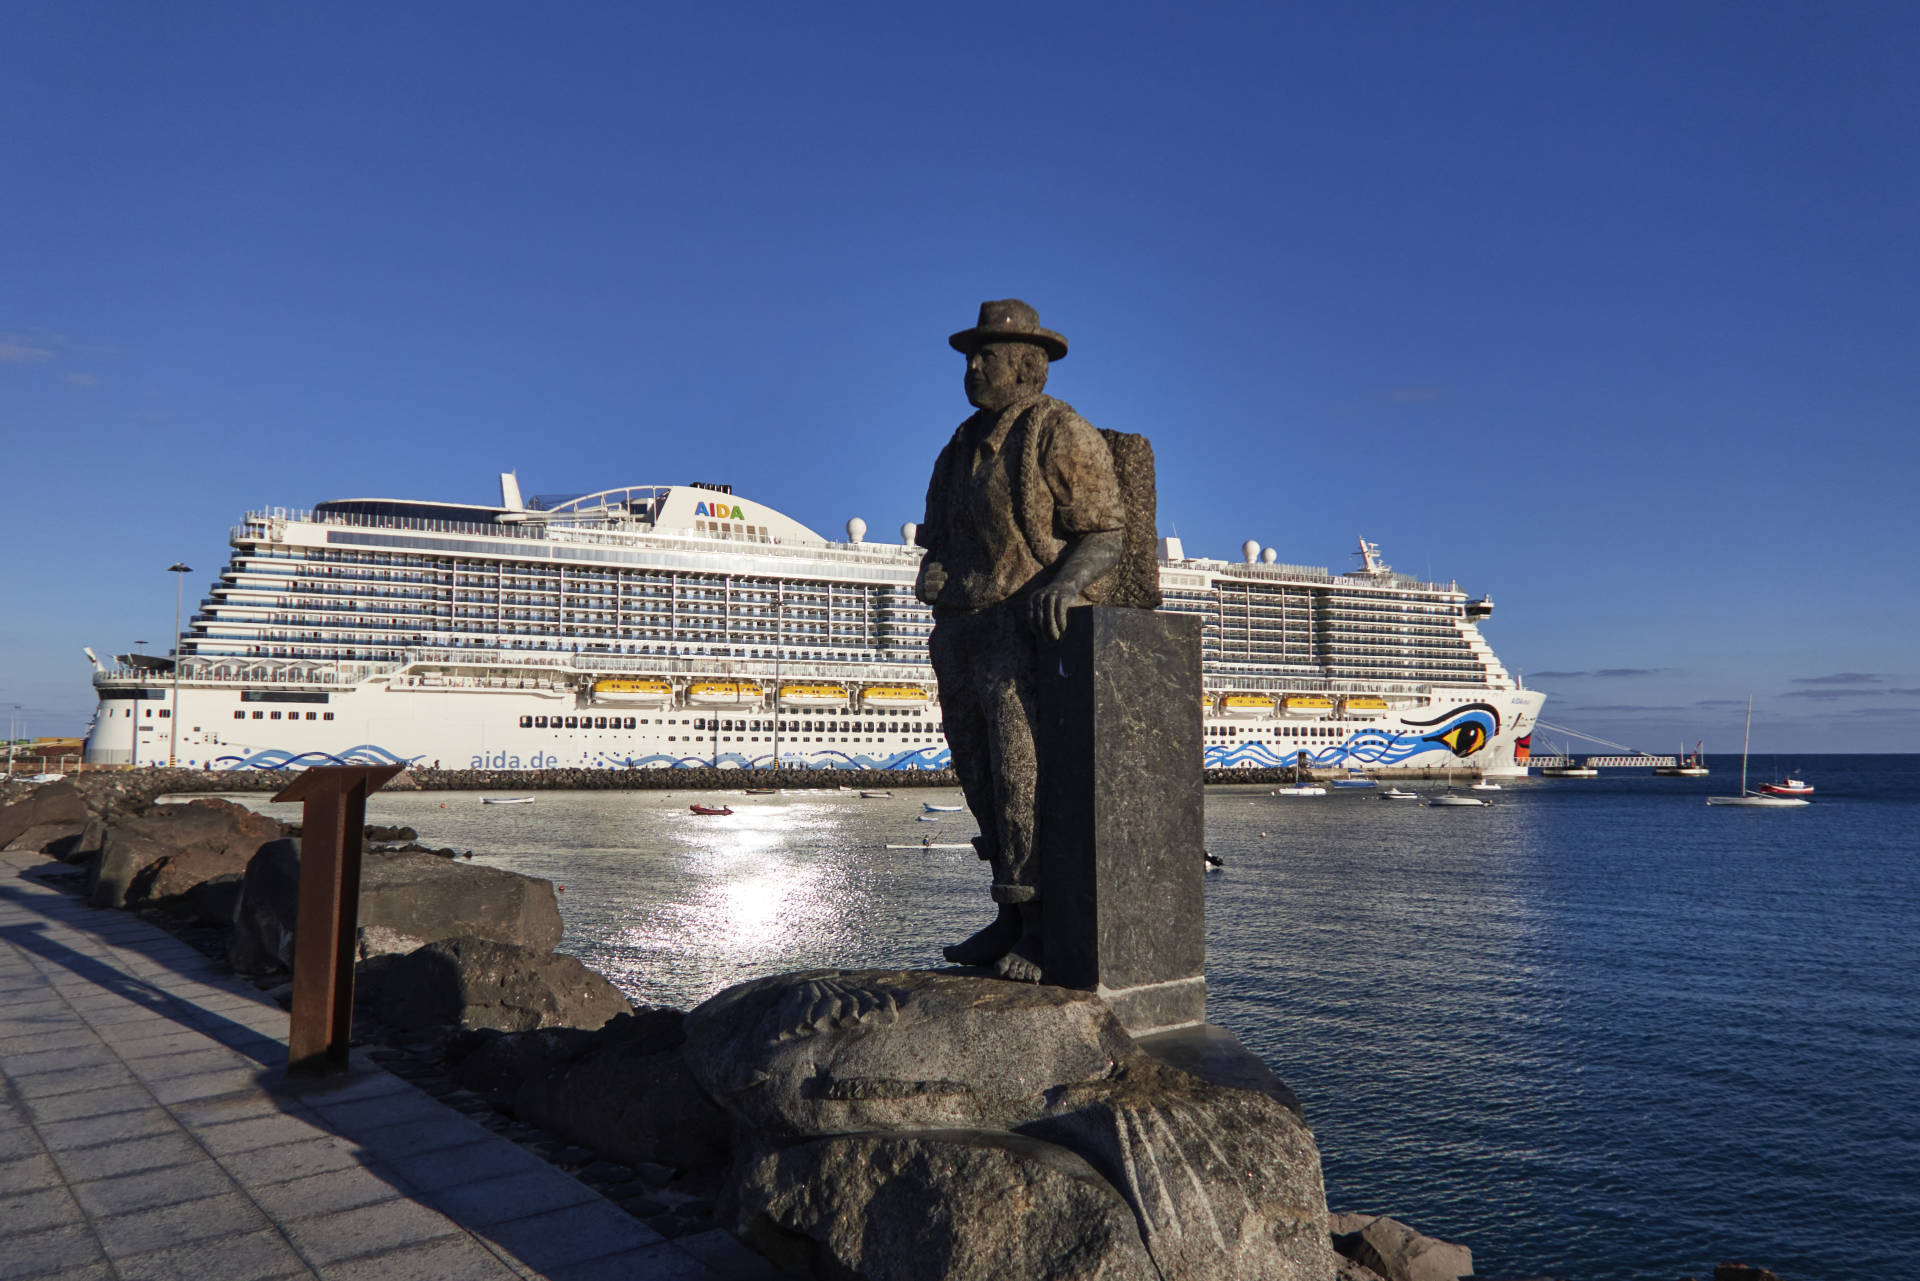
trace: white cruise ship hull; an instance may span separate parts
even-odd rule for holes
[[[401,763],[452,769],[804,768],[914,771],[950,765],[926,643],[932,617],[910,594],[920,552],[909,543],[829,542],[777,512],[709,487],[633,487],[546,506],[473,507],[355,499],[300,513],[253,513],[233,533],[234,558],[180,640],[178,682],[165,662],[128,656],[94,676],[100,704],[84,753],[88,764],[282,770],[341,763]],[[1250,560],[1243,564],[1185,558],[1169,539],[1160,563],[1167,610],[1202,615],[1205,765],[1218,770],[1310,766],[1390,775],[1451,769],[1494,777],[1521,776],[1543,696],[1511,680],[1477,630],[1492,607],[1448,586],[1394,576],[1363,543],[1366,567],[1355,575]]]

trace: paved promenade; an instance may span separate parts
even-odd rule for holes
[[[720,1231],[668,1241],[575,1179],[356,1055],[350,1076],[325,1085],[291,1086],[284,1077],[287,1014],[172,935],[127,914],[90,908],[44,876],[72,870],[35,854],[0,854],[0,1278],[234,1281],[279,1277],[440,1281],[550,1277],[555,1281],[769,1281],[767,1265]]]

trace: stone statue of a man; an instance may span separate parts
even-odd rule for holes
[[[976,327],[951,335],[950,344],[966,356],[965,394],[976,411],[960,425],[935,464],[916,541],[926,549],[915,591],[935,615],[930,647],[954,769],[982,834],[975,844],[993,868],[992,898],[1000,906],[995,921],[943,953],[958,965],[992,965],[1003,977],[1039,983],[1043,967],[1036,830],[1035,674],[1038,646],[1060,639],[1070,607],[1081,603],[1121,560],[1126,517],[1112,453],[1102,435],[1068,405],[1044,394],[1050,362],[1066,356],[1066,338],[1040,326],[1035,309],[1018,299],[982,303]]]

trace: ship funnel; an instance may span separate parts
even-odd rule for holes
[[[501,496],[501,506],[507,510],[516,511],[526,510],[517,478],[517,474],[513,472],[499,473]]]

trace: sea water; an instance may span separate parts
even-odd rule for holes
[[[1227,869],[1207,876],[1209,1009],[1298,1091],[1321,1147],[1332,1207],[1394,1214],[1432,1234],[1471,1244],[1479,1271],[1543,1273],[1589,1281],[1709,1275],[1715,1261],[1743,1258],[1801,1281],[1910,1275],[1920,1243],[1920,757],[1804,757],[1792,764],[1818,788],[1814,805],[1797,809],[1707,808],[1704,796],[1733,792],[1738,761],[1714,760],[1711,779],[1671,779],[1613,770],[1598,779],[1509,782],[1487,808],[1431,808],[1356,789],[1318,798],[1273,797],[1265,787],[1209,788],[1206,841]],[[964,842],[976,830],[964,813],[919,823],[923,802],[956,803],[956,792],[904,790],[887,799],[832,792],[724,796],[732,817],[695,817],[686,806],[716,793],[540,793],[532,806],[483,806],[476,794],[380,793],[369,821],[412,823],[426,842],[474,849],[475,860],[554,880],[567,926],[564,946],[642,1001],[687,1007],[736,981],[802,967],[922,967],[989,916],[986,868],[968,851],[884,846]]]

